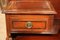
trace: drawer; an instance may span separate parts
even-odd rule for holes
[[[46,27],[46,21],[30,21],[32,22],[26,21],[13,21],[13,25],[12,23],[13,27],[13,28],[20,29],[45,29]]]
[[[53,20],[53,16],[51,15],[7,15],[8,22],[10,27],[11,31],[22,31],[20,32],[25,31],[23,32],[28,31],[28,32],[31,31],[46,31],[50,30],[53,25],[52,26],[53,22],[52,24]]]
[[[12,27],[12,28],[17,29],[30,29],[28,28],[33,29],[45,29],[46,27],[47,22],[49,18],[49,16],[45,15],[10,15],[10,20],[12,24],[11,23]]]

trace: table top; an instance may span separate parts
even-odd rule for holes
[[[56,14],[56,13],[53,7],[49,1],[10,1],[7,5],[7,6],[4,11],[6,13],[13,13],[26,14]]]

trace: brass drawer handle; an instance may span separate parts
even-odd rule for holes
[[[27,28],[32,28],[32,22],[27,22],[26,25]]]

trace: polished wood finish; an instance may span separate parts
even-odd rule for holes
[[[7,32],[7,36],[8,40],[11,39],[12,36],[11,33],[15,34],[16,33],[20,33],[21,34],[22,33],[27,34],[31,33],[32,34],[56,34],[57,33],[57,29],[55,25],[53,25],[54,20],[54,16],[56,13],[53,7],[50,2],[51,1],[43,0],[19,0],[21,1],[17,0],[18,1],[15,0],[14,1],[10,1],[4,11],[6,16]],[[12,39],[15,40],[15,38]]]
[[[3,12],[10,14],[8,13],[12,14],[10,13],[16,14],[14,13],[21,14],[56,14],[56,12],[55,12],[53,7],[49,1],[40,1],[36,0],[36,1],[31,0],[30,2],[30,0],[26,1],[22,0],[24,1],[20,0],[22,1],[10,1],[6,8],[7,9]],[[25,4],[25,5],[24,6],[24,4]]]
[[[35,32],[35,31],[39,33],[40,31],[40,34],[42,30],[43,32],[46,31],[50,31],[53,26],[53,17],[55,16],[51,15],[6,15],[6,17],[8,20],[7,21],[7,25],[9,23],[10,26],[8,27],[11,29],[8,29],[14,32],[15,31],[19,32],[17,31],[25,32],[23,31],[28,32]],[[29,22],[33,23],[32,24],[32,27],[30,28],[26,27],[26,23]],[[10,20],[10,21],[9,22],[9,20]],[[50,23],[51,23],[51,24],[50,25]]]
[[[54,18],[59,20],[60,18],[60,7],[59,3],[60,5],[60,0],[48,0],[51,2],[57,13],[55,16],[56,17]],[[10,0],[10,1],[11,1],[12,0]]]

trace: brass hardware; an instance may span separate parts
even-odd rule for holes
[[[27,28],[32,28],[32,22],[27,22],[26,25]]]

